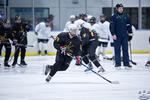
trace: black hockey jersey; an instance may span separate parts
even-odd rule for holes
[[[0,30],[1,30],[0,33],[0,39],[2,43],[9,42],[9,39],[13,40],[13,38],[11,32],[11,28],[0,27],[2,28]]]
[[[91,41],[95,41],[96,40],[97,41],[98,40],[97,33],[96,33],[93,31],[84,27],[82,27],[80,33],[81,38],[82,42],[82,46],[88,45]]]
[[[76,36],[72,38],[70,38],[69,33],[65,32],[63,32],[58,35],[57,36],[54,41],[54,46],[58,51],[59,53],[60,49],[60,46],[66,46],[66,53],[68,53],[70,55],[75,56],[79,55],[81,48],[81,46],[80,39]]]
[[[24,23],[19,23],[21,24],[15,23],[14,24],[12,27],[12,35],[14,39],[18,40],[18,42],[23,44],[27,44],[27,33],[30,29],[28,25]]]

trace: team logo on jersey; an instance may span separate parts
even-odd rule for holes
[[[4,36],[1,36],[0,39],[3,41],[7,41],[9,39],[6,38],[6,34],[8,33],[4,33]]]
[[[73,52],[72,48],[74,47],[71,41],[68,46],[67,44],[66,46],[66,50],[71,56]]]
[[[85,32],[82,36],[84,39],[86,37],[86,33]]]
[[[59,37],[57,36],[55,39],[55,41],[59,42],[57,41],[59,41]]]

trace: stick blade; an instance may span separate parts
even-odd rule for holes
[[[111,84],[119,84],[119,81],[111,81]]]
[[[137,63],[132,61],[131,62],[132,64],[137,65]]]

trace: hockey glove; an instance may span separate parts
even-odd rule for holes
[[[66,55],[66,47],[64,46],[60,46],[61,54]]]
[[[132,33],[128,33],[128,41],[131,41],[133,36],[133,34]]]
[[[79,56],[75,56],[76,60],[79,66],[81,63],[81,57]]]

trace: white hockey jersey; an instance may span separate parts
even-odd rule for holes
[[[93,30],[98,34],[100,34],[100,25],[96,23],[95,24],[91,26],[91,30]]]
[[[37,38],[40,39],[48,39],[50,36],[51,28],[48,26],[47,28],[46,25],[44,22],[39,23],[37,26],[36,24],[35,31],[36,32],[38,33]]]
[[[110,32],[109,27],[110,23],[107,21],[106,21],[103,23],[102,23],[99,21],[98,23],[100,27],[98,35],[101,41],[103,40],[107,40],[112,37]]]

